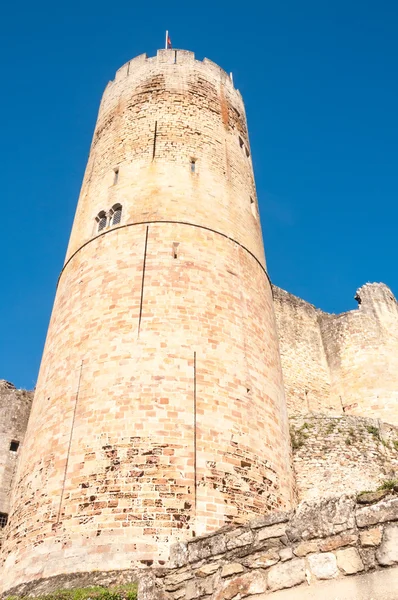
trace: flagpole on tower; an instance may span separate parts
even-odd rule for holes
[[[168,30],[166,30],[165,43],[165,49],[168,49]]]

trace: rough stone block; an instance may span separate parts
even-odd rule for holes
[[[385,527],[381,545],[376,553],[376,558],[379,564],[384,566],[388,566],[393,564],[398,563],[398,525],[389,525]]]
[[[305,564],[304,559],[298,559],[298,558],[287,562],[278,564],[271,567],[268,573],[268,585],[270,590],[274,591],[295,586],[305,581]]]
[[[365,527],[383,522],[398,520],[398,498],[391,498],[377,504],[364,507],[356,510],[356,520],[358,527]]]
[[[274,525],[259,529],[257,532],[256,542],[261,542],[264,540],[283,536],[286,532],[286,524],[276,524]]]
[[[362,546],[366,547],[371,546],[377,546],[380,544],[382,537],[382,527],[376,527],[371,529],[360,532],[360,539]]]
[[[221,577],[224,578],[229,577],[236,574],[244,572],[244,569],[242,565],[238,563],[230,563],[223,566],[221,572]]]
[[[276,548],[272,548],[265,551],[252,554],[242,560],[242,564],[250,568],[266,568],[271,566],[275,564],[280,561],[279,550]]]
[[[323,553],[313,554],[308,556],[308,561],[310,568],[311,573],[318,579],[322,580],[337,577],[338,573],[337,563],[336,558],[334,554],[330,552]]]
[[[348,575],[354,574],[364,570],[364,566],[360,556],[356,548],[347,548],[340,550],[336,551],[337,564],[340,570],[344,573]]]
[[[286,532],[291,541],[295,541],[308,540],[313,538],[330,536],[335,535],[345,530],[355,528],[355,523],[354,512],[355,500],[350,496],[341,496],[343,497],[324,499],[310,504],[305,502],[298,506],[293,517],[288,526]]]
[[[249,572],[223,583],[220,588],[216,590],[213,600],[231,600],[234,598],[243,598],[251,594],[256,595],[266,592],[267,586],[267,577],[265,573],[259,570]]]
[[[282,562],[284,562],[293,558],[293,552],[291,548],[289,547],[285,548],[281,548],[283,549],[279,550],[279,556]]]

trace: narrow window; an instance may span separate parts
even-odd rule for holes
[[[246,155],[249,159],[250,156],[250,153],[248,147],[245,146],[245,149]]]
[[[257,219],[258,217],[256,204],[252,197],[250,197],[250,201],[252,213],[255,218]]]
[[[240,148],[243,148],[244,144],[243,140],[239,135],[239,142]]]
[[[19,447],[19,441],[13,440],[12,440],[10,444],[10,451],[14,452],[18,452],[17,451]]]
[[[190,169],[191,173],[195,173],[196,171],[196,159],[194,159],[192,158],[190,162]]]
[[[156,159],[155,158],[156,150],[157,132],[157,121],[155,121],[154,133],[153,142],[153,151],[152,160]]]
[[[119,174],[119,168],[115,168],[114,171],[114,179],[113,183],[115,186],[118,182]]]
[[[106,211],[102,211],[97,215],[96,220],[98,224],[97,229],[98,232],[102,231],[106,226],[107,224],[107,216],[105,212]]]
[[[8,519],[8,514],[4,513],[0,513],[0,528],[4,528],[6,526]]]
[[[176,259],[178,258],[178,249],[179,243],[177,242],[173,242],[173,258]]]
[[[111,214],[110,226],[114,226],[120,224],[121,220],[122,212],[122,206],[119,204],[117,204],[112,207],[110,214]]]

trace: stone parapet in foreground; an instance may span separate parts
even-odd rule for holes
[[[359,496],[348,495],[300,504],[294,512],[280,512],[257,518],[244,526],[226,527],[212,534],[174,545],[172,549],[169,568],[107,571],[104,563],[102,572],[66,574],[21,585],[8,591],[8,595],[36,596],[51,593],[57,589],[96,585],[107,586],[137,581],[139,585],[138,600],[266,600],[308,600],[312,599],[333,600],[396,600],[398,593],[398,495],[388,491],[380,491]],[[378,500],[370,505],[363,503]]]
[[[251,521],[247,526],[227,529],[172,547],[173,569],[157,572],[154,583],[155,589],[143,596],[139,596],[140,600],[194,600],[198,599],[221,600],[281,598],[295,599],[316,598],[340,600],[349,598],[353,600],[388,599],[398,598],[398,496],[383,492],[387,495],[379,502],[369,505],[360,504],[353,495],[302,503],[293,513],[276,513]]]

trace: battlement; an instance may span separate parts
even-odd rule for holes
[[[227,85],[241,96],[239,90],[235,88],[232,80],[230,76],[227,72],[214,62],[207,58],[200,60],[195,58],[195,53],[191,51],[180,49],[159,49],[156,56],[150,57],[145,53],[137,56],[127,62],[116,71],[115,78],[108,85],[126,78],[136,70],[146,65],[200,65],[205,67],[215,75],[220,77],[225,85]]]

